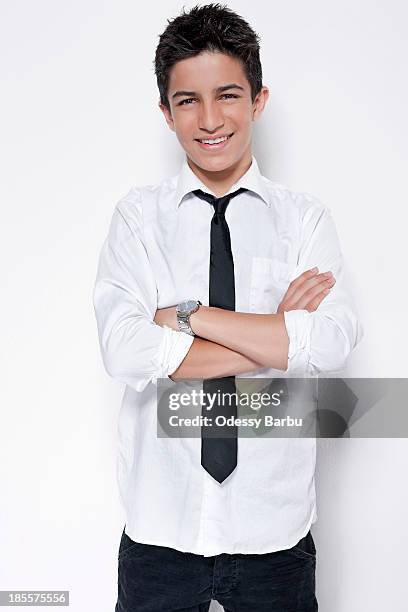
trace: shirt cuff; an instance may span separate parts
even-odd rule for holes
[[[184,332],[174,330],[166,325],[163,326],[165,333],[161,348],[160,360],[161,364],[162,377],[167,377],[177,370],[177,369],[187,354],[194,340],[194,336],[191,335]]]
[[[299,371],[303,373],[307,371],[309,362],[312,320],[310,311],[304,310],[293,310],[291,311],[284,311],[284,319],[287,332],[289,339],[288,362],[288,369],[284,372],[291,373],[294,371]]]

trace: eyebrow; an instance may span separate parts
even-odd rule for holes
[[[243,87],[235,83],[232,83],[224,85],[218,87],[213,90],[214,93],[220,93],[227,90],[232,89],[238,89],[244,91]],[[198,92],[190,91],[183,91],[179,90],[181,91],[177,91],[172,95],[172,99],[174,99],[179,96],[196,96]]]

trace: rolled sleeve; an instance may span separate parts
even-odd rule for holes
[[[289,339],[288,362],[287,373],[299,373],[313,376],[323,372],[333,373],[344,369],[350,353],[362,339],[364,332],[356,310],[347,275],[346,266],[342,255],[337,232],[329,209],[317,201],[314,206],[310,207],[304,216],[303,239],[297,268],[294,276],[298,277],[301,273],[315,266],[319,267],[319,272],[331,271],[337,281],[315,311],[295,310],[284,312],[284,319]]]
[[[160,350],[160,359],[163,367],[162,372],[162,377],[169,376],[177,370],[187,354],[194,340],[194,337],[187,333],[174,330],[164,324],[165,335]]]
[[[285,324],[289,340],[288,357],[288,365],[287,372],[293,373],[297,371],[302,372],[307,369],[310,357],[311,326],[312,322],[309,311],[304,310],[284,311],[284,316]]]
[[[143,242],[142,219],[141,210],[137,190],[131,190],[127,196],[117,204],[112,217],[108,234],[101,249],[93,295],[93,302],[97,324],[99,341],[102,358],[107,373],[112,377],[128,385],[137,391],[143,391],[149,383],[157,384],[157,378],[164,378],[176,370],[187,353],[195,337],[179,331],[157,325],[153,320],[157,309],[157,289],[153,271]]]

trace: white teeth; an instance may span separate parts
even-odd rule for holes
[[[228,139],[228,136],[225,137],[212,140],[206,139],[208,140],[200,140],[200,142],[208,144],[214,144],[222,142]]]

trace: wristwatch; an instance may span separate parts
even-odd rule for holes
[[[198,300],[192,300],[190,299],[177,304],[176,309],[177,318],[178,324],[180,331],[187,333],[193,336],[196,336],[190,325],[190,315],[197,311],[202,303]]]

